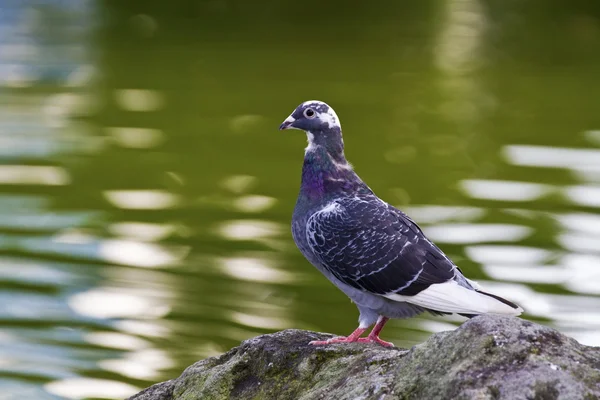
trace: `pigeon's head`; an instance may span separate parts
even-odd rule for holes
[[[299,105],[294,111],[280,126],[279,130],[290,129],[297,129],[302,130],[317,137],[320,132],[326,132],[334,130],[339,132],[341,128],[338,116],[332,108],[324,102],[314,100],[312,101],[307,101]]]

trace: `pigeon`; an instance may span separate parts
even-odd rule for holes
[[[361,180],[345,157],[340,121],[333,108],[321,101],[305,101],[280,125],[280,130],[297,129],[305,132],[308,140],[303,163],[300,189],[292,219],[292,233],[294,241],[303,256],[355,303],[359,311],[358,328],[347,337],[335,337],[327,340],[309,342],[314,345],[358,342],[394,346],[378,337],[389,318],[408,318],[427,311],[435,315],[458,314],[469,318],[482,314],[502,314],[516,316],[524,312],[521,307],[499,296],[483,291],[477,283],[466,278],[458,267],[430,240],[409,216],[381,199]],[[374,324],[373,328],[366,338],[361,335]]]

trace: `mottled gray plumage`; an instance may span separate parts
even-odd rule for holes
[[[442,251],[426,237],[417,224],[401,211],[379,199],[358,176],[344,157],[341,127],[337,115],[326,103],[315,101],[301,103],[279,129],[295,128],[306,131],[309,142],[303,163],[301,187],[292,219],[292,231],[295,242],[304,256],[357,305],[360,313],[358,329],[349,337],[326,342],[372,341],[388,345],[377,337],[388,318],[406,318],[426,311],[441,314],[454,312],[468,316],[489,312],[518,315],[522,310],[514,304],[497,296],[483,292],[474,286]],[[360,335],[374,322],[378,322],[367,339],[359,339]]]

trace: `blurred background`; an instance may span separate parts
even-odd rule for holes
[[[526,308],[525,317],[553,327],[588,345],[600,345],[600,2],[589,0],[429,0],[414,2],[383,0],[373,3],[218,0],[2,0],[0,11],[0,399],[123,398],[152,383],[174,377],[195,360],[222,353],[248,337],[291,327],[346,334],[355,329],[358,315],[354,305],[304,260],[292,242],[289,225],[299,185],[305,135],[297,131],[278,132],[278,125],[304,100],[321,99],[333,106],[342,120],[348,159],[379,196],[409,213],[469,277]],[[452,329],[465,319],[424,317],[391,322],[382,337],[402,347],[414,346],[436,331]]]

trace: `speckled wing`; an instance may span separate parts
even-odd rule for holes
[[[426,238],[418,226],[400,211],[373,196],[335,199],[308,219],[306,234],[309,245],[324,267],[343,282],[355,288],[382,295],[393,293],[408,296],[414,296],[434,284],[446,282],[453,279],[457,273],[456,267],[442,252],[439,248]]]

